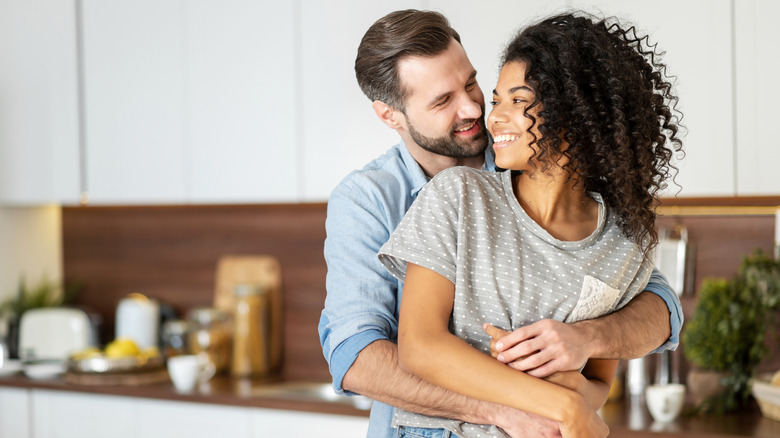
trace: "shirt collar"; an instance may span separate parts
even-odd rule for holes
[[[410,194],[414,198],[430,179],[425,174],[420,166],[412,156],[405,144],[403,140],[400,141],[400,153],[405,166],[409,171],[409,175],[412,186]],[[490,140],[487,148],[485,152],[485,161],[482,168],[484,170],[497,171],[494,153],[492,146],[492,139],[489,135]]]

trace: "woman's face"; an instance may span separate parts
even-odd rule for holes
[[[493,147],[496,155],[495,162],[500,167],[512,170],[533,170],[529,164],[529,160],[533,153],[530,143],[534,140],[534,134],[538,140],[541,136],[537,127],[544,121],[538,117],[540,104],[526,112],[527,107],[534,101],[534,92],[525,80],[526,67],[523,62],[516,61],[505,64],[501,70],[496,87],[493,91],[492,109],[487,119],[488,129],[494,140]],[[536,123],[530,133],[528,130],[534,122],[527,115],[535,116]]]

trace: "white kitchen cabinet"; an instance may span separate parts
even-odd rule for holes
[[[29,390],[21,388],[0,387],[0,438],[21,438],[30,437],[30,415]]]
[[[683,123],[689,132],[684,139],[685,158],[678,164],[680,171],[676,181],[682,186],[679,197],[735,196],[733,80],[732,68],[733,62],[731,33],[731,0],[662,0],[650,2],[611,0],[593,2],[574,1],[573,6],[630,20],[642,32],[650,35],[650,40],[667,53],[662,57],[670,74],[677,76],[676,89],[680,98],[679,107],[684,114]],[[675,196],[678,189],[673,183],[663,196]]]
[[[188,200],[196,203],[253,202],[293,201],[298,199],[299,138],[302,132],[296,100],[296,51],[295,2],[244,0],[215,1],[209,0],[194,0],[185,2],[184,18],[186,25],[185,52],[185,141],[191,163],[188,176],[190,189]]]
[[[741,196],[760,195],[777,195],[780,191],[780,173],[778,169],[780,161],[780,139],[776,134],[773,127],[779,115],[780,89],[776,86],[777,72],[780,68],[780,53],[777,48],[780,43],[780,37],[775,30],[775,19],[780,13],[780,3],[773,0],[740,0],[734,2],[736,72],[736,116],[737,152],[734,157],[737,168],[737,194]]]
[[[184,127],[184,24],[181,0],[122,0],[107,2],[100,0],[83,0],[82,6],[85,126],[87,188],[91,202],[125,204],[142,203],[183,202],[185,198],[188,156],[185,150]]]
[[[79,200],[80,188],[77,45],[76,9],[74,1],[18,0],[0,1],[0,205],[26,205],[61,202],[75,203]]]
[[[253,432],[251,438],[300,437],[343,438],[365,438],[368,427],[369,419],[365,417],[357,417],[341,415],[331,415],[266,409],[266,410],[254,410],[252,417]]]
[[[251,408],[225,406],[186,402],[181,402],[141,399],[134,399],[136,416],[135,423],[135,438],[165,438],[176,437],[199,438],[229,437],[250,438]]]
[[[83,7],[87,168],[90,201],[97,204],[266,202],[297,201],[298,121],[295,116],[295,44],[293,2],[234,0],[218,2],[203,0],[125,0],[113,2],[85,0]]]
[[[124,397],[36,389],[31,391],[32,429],[31,438],[132,438],[137,436],[138,418],[135,399]]]

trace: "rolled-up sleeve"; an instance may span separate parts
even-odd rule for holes
[[[361,351],[372,342],[382,339],[395,341],[397,337],[397,293],[400,283],[387,272],[377,259],[377,252],[389,237],[395,226],[393,214],[402,216],[403,212],[388,212],[385,203],[376,200],[377,193],[366,193],[364,186],[346,181],[339,185],[329,199],[327,212],[326,227],[327,235],[324,250],[327,267],[326,287],[327,294],[318,329],[322,348],[333,378],[333,387],[339,393],[346,393],[342,387],[343,378]]]
[[[652,353],[659,353],[668,350],[675,350],[679,344],[679,337],[683,321],[683,314],[681,304],[678,296],[673,290],[664,276],[661,272],[654,268],[645,290],[654,293],[663,299],[669,309],[670,315],[670,335],[669,339]]]

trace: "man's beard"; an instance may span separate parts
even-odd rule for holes
[[[484,153],[488,145],[488,139],[484,123],[478,122],[480,129],[479,133],[466,140],[458,138],[458,136],[453,132],[457,129],[474,123],[476,119],[464,121],[457,126],[453,126],[448,135],[437,137],[427,137],[415,129],[411,121],[407,116],[409,134],[415,143],[425,150],[440,155],[455,158],[472,158],[480,155]]]

